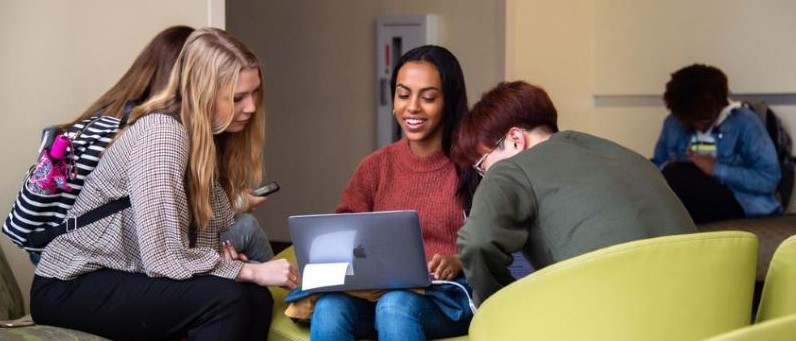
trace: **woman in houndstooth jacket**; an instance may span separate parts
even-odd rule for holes
[[[296,287],[297,271],[284,258],[258,264],[247,263],[228,243],[222,243],[218,234],[233,223],[232,201],[261,180],[261,152],[264,141],[264,110],[262,106],[262,79],[259,62],[249,49],[226,32],[215,28],[202,28],[190,35],[174,66],[166,88],[132,111],[127,128],[119,134],[85,184],[70,213],[78,215],[102,203],[124,196],[130,197],[132,207],[58,237],[48,245],[37,268],[31,293],[31,314],[36,322],[81,330],[116,340],[164,339],[170,338],[252,340],[266,338],[273,300],[266,286]]]

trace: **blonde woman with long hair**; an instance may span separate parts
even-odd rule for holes
[[[194,28],[186,26],[171,26],[158,33],[143,49],[135,59],[130,67],[118,81],[80,115],[70,122],[59,126],[60,131],[65,131],[78,122],[98,116],[111,116],[121,119],[135,106],[144,102],[167,86],[172,68],[188,36],[193,32]],[[236,213],[234,225],[221,234],[222,240],[230,242],[238,252],[244,255],[248,261],[264,262],[273,257],[273,251],[259,222],[250,212],[265,202],[267,198],[255,196],[247,192],[232,202]],[[38,253],[30,253],[32,263],[37,264],[40,257]]]
[[[31,292],[31,314],[36,322],[81,330],[116,340],[168,339],[172,338],[249,340],[266,339],[273,300],[266,286],[297,287],[297,270],[283,259],[257,264],[245,263],[233,248],[219,239],[219,234],[233,223],[232,205],[260,180],[265,118],[262,103],[262,78],[258,60],[248,48],[223,30],[203,27],[190,35],[174,66],[166,88],[132,111],[127,128],[119,134],[85,184],[70,213],[78,215],[115,198],[129,196],[132,207],[58,237],[47,246],[38,265]]]

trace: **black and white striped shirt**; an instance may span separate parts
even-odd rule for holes
[[[153,114],[142,118],[129,127],[106,152],[95,169],[87,178],[83,188],[69,214],[78,215],[111,200],[129,195],[132,207],[60,236],[47,245],[36,270],[36,275],[67,280],[92,271],[105,268],[129,272],[145,273],[150,276],[184,279],[203,274],[209,274],[234,279],[242,267],[242,262],[223,259],[220,253],[219,233],[232,225],[233,215],[229,201],[220,185],[216,183],[211,192],[211,201],[215,216],[207,228],[198,231],[195,248],[189,246],[189,226],[191,219],[184,182],[190,152],[188,132],[180,123],[167,115]]]

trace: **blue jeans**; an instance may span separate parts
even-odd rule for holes
[[[274,256],[273,251],[266,236],[257,219],[252,214],[244,213],[237,216],[233,225],[227,230],[221,233],[221,241],[229,240],[237,251],[245,254],[251,262],[263,263],[269,260]]]
[[[385,293],[376,303],[350,296],[344,293],[337,292],[321,294],[316,303],[310,326],[310,340],[352,340],[359,338],[386,340],[424,340],[466,335],[469,325],[469,320],[457,322],[451,320],[441,312],[437,306],[428,297],[405,290],[396,290]]]

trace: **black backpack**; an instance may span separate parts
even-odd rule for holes
[[[792,140],[789,134],[782,124],[780,119],[764,101],[757,102],[745,102],[744,104],[756,113],[757,113],[772,140],[775,147],[781,170],[781,178],[777,188],[777,193],[784,210],[788,207],[793,189],[794,185],[794,165],[796,162],[792,153]]]
[[[99,116],[79,122],[64,133],[71,143],[63,162],[65,162],[70,174],[66,180],[67,190],[59,189],[47,194],[41,194],[29,188],[28,184],[36,163],[26,175],[19,193],[3,225],[3,233],[17,245],[29,252],[39,254],[49,242],[58,236],[79,227],[99,220],[130,206],[129,197],[123,197],[102,205],[78,217],[67,216],[67,212],[73,205],[83,186],[84,180],[96,167],[102,155],[120,129],[126,125],[126,115],[121,119],[108,116]],[[48,140],[52,140],[54,129],[52,134],[44,134],[42,153],[48,152]]]

